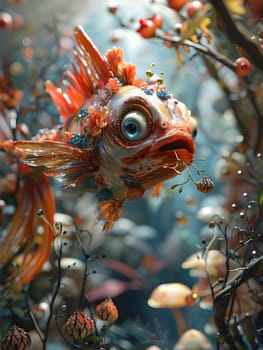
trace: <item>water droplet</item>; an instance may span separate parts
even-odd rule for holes
[[[37,212],[38,217],[39,216],[43,216],[44,215],[44,211],[42,209],[38,209]]]
[[[215,222],[213,221],[212,220],[209,224],[209,228],[212,229],[215,227]]]
[[[64,311],[62,312],[67,311],[67,305],[66,304],[62,304],[61,307],[61,311]]]

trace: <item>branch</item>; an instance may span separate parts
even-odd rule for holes
[[[245,267],[239,269],[239,270],[235,275],[219,293],[215,297],[213,301],[214,307],[214,318],[216,326],[220,334],[222,334],[226,341],[232,346],[231,349],[236,349],[234,346],[232,337],[229,331],[229,328],[225,320],[227,309],[230,301],[237,288],[244,283],[245,283],[257,272],[261,265],[263,260],[262,255],[260,257],[254,260]]]
[[[229,59],[225,56],[216,51],[211,47],[205,46],[204,44],[200,44],[192,41],[188,39],[182,40],[181,39],[174,36],[175,37],[168,37],[160,31],[156,31],[156,33],[155,37],[162,40],[173,43],[173,44],[184,45],[188,47],[194,48],[195,50],[204,55],[212,58],[226,66],[230,69],[235,72],[236,70],[236,64]]]
[[[241,23],[237,24],[234,21],[222,0],[210,0],[215,9],[220,15],[223,23],[225,27],[225,30],[231,41],[244,49],[249,56],[249,58],[257,68],[263,72],[263,57],[262,50],[252,41],[249,38],[246,34],[246,30]]]

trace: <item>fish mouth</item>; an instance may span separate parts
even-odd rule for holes
[[[175,158],[182,161],[187,162],[192,161],[194,156],[195,148],[193,139],[189,136],[183,135],[175,135],[161,140],[151,147],[150,153],[153,155],[167,158],[168,162],[170,160],[173,162]]]
[[[159,152],[173,151],[180,150],[185,150],[192,154],[193,154],[194,151],[193,146],[189,141],[190,140],[182,139],[178,139],[165,144],[160,147],[159,148]]]

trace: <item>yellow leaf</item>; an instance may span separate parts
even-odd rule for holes
[[[240,15],[244,15],[246,12],[244,5],[244,1],[242,0],[224,0],[225,5],[227,6],[230,11],[236,14]]]
[[[210,4],[206,4],[203,9],[202,11],[198,11],[191,21],[188,21],[184,24],[186,27],[181,38],[181,40],[189,39],[191,36],[195,34],[197,26],[198,27],[199,27],[201,22],[203,21],[208,10],[210,10],[211,6]]]
[[[178,48],[175,48],[176,53],[176,57],[178,65],[181,66],[182,66],[184,59],[183,55],[182,54]]]

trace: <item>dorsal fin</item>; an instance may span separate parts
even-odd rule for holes
[[[77,26],[74,31],[76,43],[74,54],[76,60],[76,64],[73,64],[73,72],[68,71],[66,74],[67,78],[64,89],[58,88],[49,81],[47,81],[45,85],[47,90],[50,94],[62,117],[67,118],[67,117],[76,113],[80,109],[87,98],[96,93],[96,91],[104,86],[112,75],[112,74],[108,66],[107,60],[100,54],[97,48],[81,26]]]
[[[72,71],[67,71],[63,89],[59,88],[49,81],[46,82],[46,88],[53,100],[59,110],[61,116],[66,119],[68,117],[75,114],[84,104],[88,98],[97,93],[98,90],[106,86],[111,78],[116,78],[120,81],[122,85],[133,85],[141,87],[144,81],[135,79],[136,73],[136,65],[125,62],[123,50],[119,48],[113,48],[109,50],[102,56],[93,42],[85,32],[81,26],[77,26],[74,31],[76,45],[74,51],[75,63],[72,64]]]

